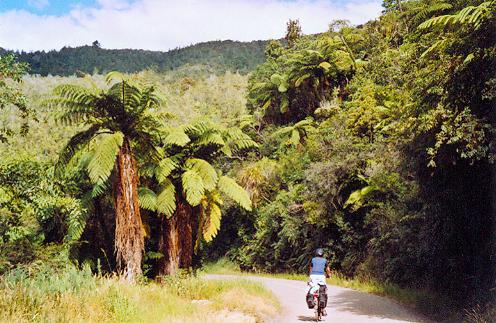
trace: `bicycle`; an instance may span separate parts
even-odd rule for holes
[[[315,315],[316,321],[320,321],[322,320],[322,316],[325,316],[325,309],[327,305],[327,287],[324,283],[319,283],[318,290],[317,288],[313,294],[313,295],[308,294],[307,297],[307,304],[310,309],[315,308]]]

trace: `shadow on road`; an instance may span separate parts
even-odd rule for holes
[[[301,315],[297,317],[299,321],[308,322],[315,322],[315,316],[306,316]]]
[[[412,313],[410,313],[402,308],[397,306],[395,302],[385,298],[364,293],[352,290],[341,290],[329,297],[328,306],[340,311],[349,312],[363,316],[407,322],[419,322],[417,317]]]

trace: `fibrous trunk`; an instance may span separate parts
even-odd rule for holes
[[[138,185],[138,176],[136,162],[133,156],[129,142],[126,137],[117,157],[116,174],[113,187],[116,216],[115,243],[117,263],[120,272],[126,280],[133,282],[136,278],[142,274],[141,266],[144,247],[144,240],[142,228],[142,223],[138,201],[137,187]]]
[[[161,217],[160,234],[158,246],[159,250],[164,256],[158,262],[158,275],[173,275],[177,274],[179,268],[190,268],[192,264],[193,248],[193,220],[192,209],[186,202],[178,201],[175,214],[171,218]]]

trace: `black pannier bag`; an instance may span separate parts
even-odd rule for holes
[[[315,305],[314,298],[313,294],[309,291],[306,296],[306,301],[309,309],[313,309]]]
[[[320,286],[319,289],[319,297],[318,299],[319,303],[319,307],[324,308],[327,306],[327,287],[325,286]]]

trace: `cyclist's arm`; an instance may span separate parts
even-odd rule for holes
[[[310,263],[309,268],[309,275],[311,275],[312,271],[312,263]]]
[[[325,273],[326,271],[326,277],[329,278],[330,278],[331,274],[331,272],[330,268],[328,264],[326,264]]]

